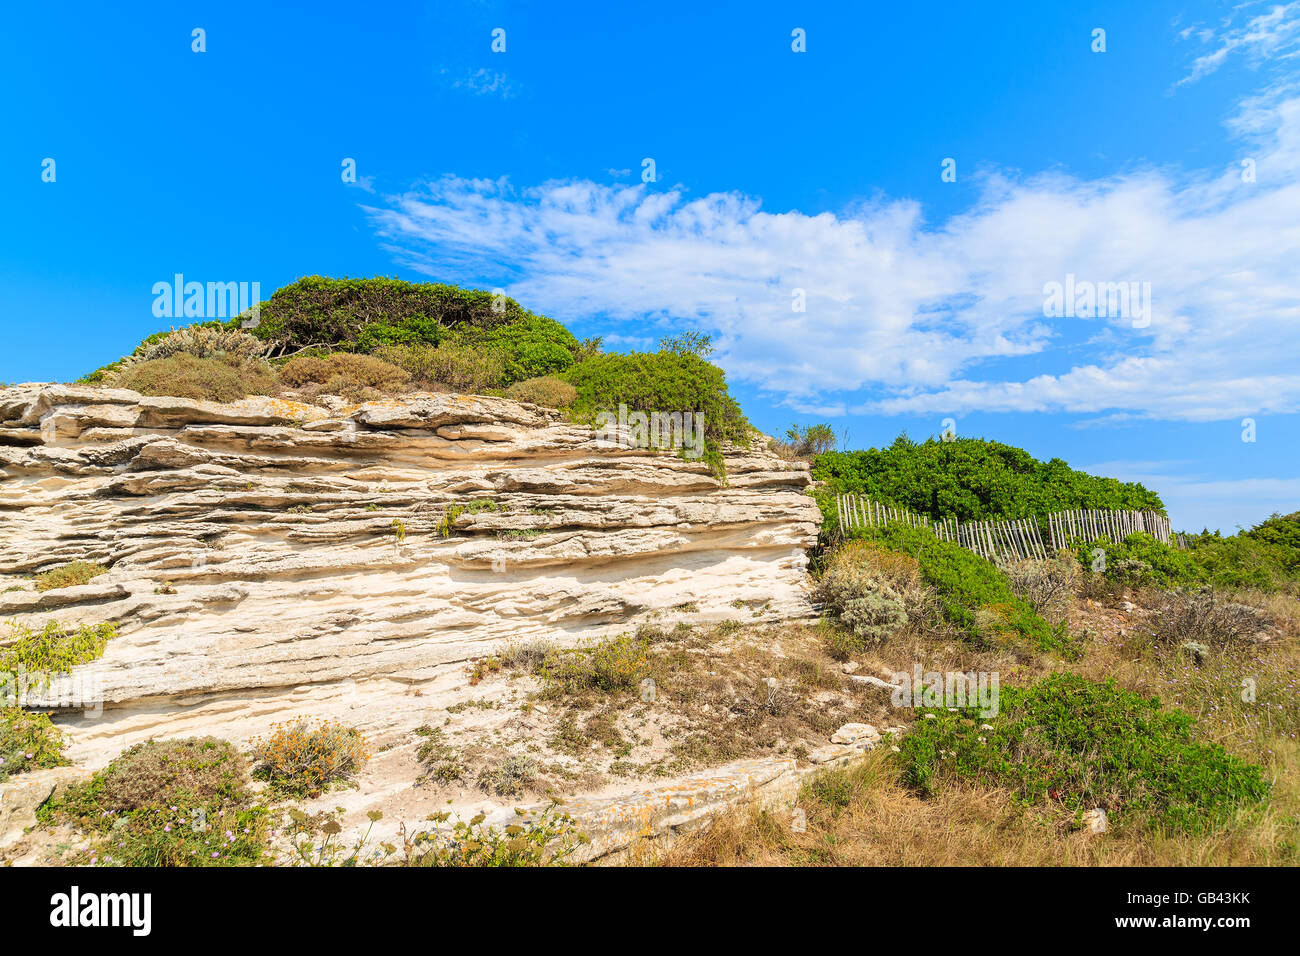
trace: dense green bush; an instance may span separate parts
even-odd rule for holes
[[[1000,643],[1008,639],[1021,640],[1041,649],[1066,649],[1064,628],[1051,626],[1035,612],[1029,603],[1014,593],[1006,576],[991,562],[952,542],[940,540],[928,529],[892,523],[885,527],[865,529],[861,536],[872,538],[892,550],[910,555],[918,561],[923,582],[934,589],[946,618],[976,640],[987,644]]]
[[[1268,797],[1270,788],[1259,767],[1226,753],[1222,747],[1192,741],[1193,718],[1180,711],[1162,712],[1159,701],[1120,689],[1111,681],[1100,683],[1072,674],[1055,674],[1024,688],[1001,687],[997,717],[981,717],[978,707],[927,710],[902,740],[899,753],[905,782],[927,793],[945,778],[1013,788],[1018,799],[1030,805],[1053,801],[1078,814],[1095,807],[1104,808],[1119,823],[1197,833],[1223,822],[1240,809],[1254,808]]]
[[[917,443],[902,435],[887,448],[850,452],[828,452],[815,458],[812,477],[826,483],[827,494],[857,493],[937,518],[954,517],[961,521],[1029,517],[1067,509],[1164,510],[1159,497],[1139,484],[1092,476],[1072,469],[1060,459],[1040,462],[1021,449],[993,441],[960,438],[951,441],[929,440]]]
[[[616,414],[621,403],[630,411],[669,413],[688,412],[703,416],[706,450],[705,459],[716,474],[722,474],[722,459],[719,443],[726,440],[741,443],[749,441],[752,429],[734,398],[728,392],[723,371],[695,354],[664,351],[656,353],[602,354],[592,356],[573,366],[559,376],[577,389],[577,399],[573,407],[574,418],[593,423],[601,412]]]
[[[483,351],[499,353],[505,358],[505,384],[560,373],[572,366],[581,347],[577,339],[562,325],[546,317],[529,314],[511,323],[485,328],[468,326],[455,332],[452,341],[458,345]]]
[[[1300,512],[1285,516],[1275,515],[1254,528],[1232,536],[1207,531],[1188,537],[1188,553],[1198,569],[1198,579],[1221,588],[1255,588],[1267,591],[1281,590],[1300,595]]]
[[[486,327],[518,321],[529,314],[511,299],[502,297],[499,312],[493,309],[493,293],[437,283],[414,283],[382,277],[366,278],[334,278],[310,275],[277,290],[269,299],[261,303],[257,325],[248,331],[286,352],[314,345],[349,346],[348,351],[368,352],[383,344],[440,343],[454,328],[470,325]],[[247,317],[241,316],[229,324],[238,328]]]
[[[1136,532],[1117,543],[1104,538],[1087,541],[1074,541],[1074,553],[1084,567],[1096,571],[1102,571],[1108,579],[1137,586],[1171,587],[1192,582],[1198,578],[1198,568],[1185,552],[1163,544],[1152,536],[1142,532]],[[1104,571],[1097,563],[1101,559],[1097,552],[1104,552]]]

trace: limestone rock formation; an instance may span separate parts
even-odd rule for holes
[[[76,703],[93,687],[88,707],[63,707],[56,719],[72,733],[72,759],[96,767],[140,739],[198,733],[245,741],[278,720],[301,714],[339,716],[365,730],[404,729],[418,724],[441,693],[463,679],[464,664],[510,641],[545,638],[564,645],[658,620],[738,617],[785,618],[806,616],[805,557],[819,521],[806,466],[756,449],[724,448],[728,482],[715,480],[704,463],[602,440],[549,409],[497,398],[425,393],[358,405],[251,398],[229,404],[145,396],[119,389],[29,383],[0,390],[0,618],[27,625],[117,622],[120,631],[103,656],[28,698],[28,706]],[[77,560],[99,562],[111,570],[86,584],[37,592],[29,576]]]

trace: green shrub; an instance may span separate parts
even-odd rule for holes
[[[249,331],[281,353],[312,346],[328,346],[366,354],[387,345],[436,345],[455,340],[457,333],[466,335],[535,320],[558,327],[557,323],[526,311],[510,298],[496,297],[490,292],[434,283],[415,283],[387,278],[333,278],[311,275],[279,289],[259,307],[259,324]],[[229,324],[238,325],[242,317]]]
[[[166,358],[139,362],[123,368],[108,378],[111,386],[131,389],[145,395],[225,402],[234,401],[250,395],[272,395],[278,392],[280,385],[274,370],[260,359],[245,359],[229,355],[199,358],[183,352]]]
[[[833,449],[837,442],[833,428],[828,424],[823,423],[804,427],[795,424],[787,429],[785,441],[776,441],[775,450],[784,457],[813,460]]]
[[[57,622],[50,621],[39,631],[34,631],[21,624],[9,623],[10,632],[0,648],[0,674],[17,671],[21,668],[27,672],[68,673],[72,667],[92,661],[101,657],[108,641],[117,635],[115,624],[84,625],[73,630]]]
[[[467,394],[481,394],[502,386],[507,381],[506,356],[501,352],[480,348],[449,343],[438,347],[419,344],[385,346],[376,350],[375,356],[403,369],[421,385],[441,385],[452,391]]]
[[[155,805],[212,806],[222,807],[241,803],[249,797],[249,775],[246,760],[230,742],[208,736],[144,742],[129,748],[86,783],[76,788],[64,802],[64,809],[74,815],[85,816],[103,812],[124,813]]]
[[[69,823],[95,834],[92,849],[69,862],[97,865],[155,866],[214,866],[251,865],[261,862],[267,849],[269,821],[264,807],[250,804],[247,765],[230,742],[207,737],[148,742],[133,746],[83,784],[73,786],[47,803],[37,814],[43,821]]]
[[[313,721],[303,719],[275,725],[267,738],[252,741],[251,754],[255,763],[254,776],[267,781],[276,789],[285,793],[304,796],[320,793],[356,774],[369,759],[370,754],[364,738],[356,729],[328,720]]]
[[[565,371],[560,377],[574,386],[579,394],[572,411],[576,420],[594,423],[601,413],[616,414],[621,403],[631,411],[668,413],[687,412],[704,416],[705,459],[716,476],[724,473],[720,442],[748,443],[753,432],[739,406],[729,393],[723,371],[693,353],[660,352],[656,353],[604,354],[591,357]]]
[[[1116,543],[1106,539],[1073,542],[1075,555],[1084,567],[1092,569],[1100,557],[1096,552],[1103,552],[1105,561],[1104,571],[1098,570],[1112,580],[1137,586],[1152,586],[1165,588],[1193,582],[1197,576],[1196,566],[1185,552],[1163,544],[1152,536],[1142,532],[1129,534],[1122,542]]]
[[[543,685],[543,697],[580,696],[593,692],[613,693],[631,690],[649,673],[649,642],[645,638],[628,635],[622,635],[572,649],[555,650],[547,656],[538,669]]]
[[[1254,528],[1226,538],[1218,532],[1205,531],[1187,538],[1188,554],[1198,569],[1197,580],[1222,588],[1253,588],[1265,591],[1283,591],[1300,596],[1300,512],[1286,516],[1274,515]]]
[[[920,566],[915,558],[863,541],[848,541],[831,554],[813,592],[814,598],[854,636],[852,641],[837,641],[834,649],[839,657],[844,653],[863,650],[869,645],[882,641],[909,624],[909,611],[920,612],[924,610]]]
[[[509,323],[485,328],[468,326],[458,329],[452,339],[458,345],[480,351],[497,353],[505,358],[505,384],[561,373],[573,365],[581,347],[577,339],[562,325],[546,317],[530,314]]]
[[[43,591],[85,584],[95,577],[108,571],[103,565],[91,562],[77,561],[36,575],[35,581],[37,591]]]
[[[1239,809],[1253,809],[1268,797],[1270,788],[1258,767],[1226,753],[1221,746],[1191,740],[1192,717],[1180,711],[1162,712],[1159,701],[1119,689],[1112,680],[1100,684],[1072,674],[1055,674],[1024,688],[1002,687],[997,717],[982,718],[977,708],[927,710],[902,739],[899,752],[905,782],[927,793],[947,778],[1012,788],[1017,798],[1030,805],[1053,801],[1078,814],[1097,806],[1107,810],[1117,822],[1194,833],[1223,823]]]
[[[1014,593],[1007,578],[994,564],[953,542],[938,539],[929,529],[892,523],[884,528],[870,528],[862,532],[890,549],[911,555],[918,560],[923,582],[934,589],[945,618],[984,644],[998,644],[1008,640],[1023,641],[1041,649],[1067,650],[1064,627],[1053,627],[1037,614],[1029,603]]]
[[[0,784],[12,775],[33,770],[68,765],[69,761],[62,756],[66,742],[63,734],[53,723],[48,714],[30,712],[18,707],[0,707]]]
[[[832,499],[835,494],[850,493],[860,494],[936,518],[954,517],[961,521],[1030,517],[1067,509],[1087,508],[1164,511],[1159,497],[1138,483],[1125,483],[1073,470],[1062,460],[1038,461],[1022,449],[992,441],[962,438],[949,441],[931,439],[918,443],[902,435],[887,448],[848,452],[828,452],[815,458],[812,477],[826,483],[825,495]]]
[[[518,381],[506,390],[506,396],[513,400],[558,409],[567,408],[577,400],[577,390],[570,384],[550,375]]]

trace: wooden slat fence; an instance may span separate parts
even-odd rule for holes
[[[935,519],[856,495],[839,495],[836,499],[840,532],[844,535],[857,528],[880,526],[893,522],[930,529],[940,539],[954,542],[990,560],[1046,559],[1049,554],[1066,547],[1071,537],[1102,538],[1117,542],[1134,531],[1145,531],[1168,545],[1171,538],[1168,519],[1154,512],[1134,511],[1074,510],[1055,513],[1036,518],[959,522],[954,518]],[[1045,526],[1048,537],[1045,543],[1041,531]]]

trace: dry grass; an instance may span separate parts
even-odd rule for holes
[[[654,861],[665,866],[767,865],[772,866],[1009,866],[1094,865],[1117,866],[1294,865],[1298,862],[1295,790],[1277,799],[1262,818],[1194,837],[1114,831],[1097,836],[1073,829],[1055,807],[1027,808],[1017,806],[1006,791],[968,786],[949,786],[922,800],[900,784],[886,752],[876,752],[840,775],[819,793],[817,787],[805,787],[796,805],[806,813],[807,832],[793,833],[791,812],[743,809],[715,819],[707,828],[682,837]],[[1290,779],[1295,780],[1297,752],[1291,749]]]
[[[86,584],[95,577],[108,571],[104,565],[92,562],[76,561],[36,575],[35,586],[38,591],[43,591]]]
[[[202,358],[181,352],[168,357],[135,363],[123,369],[110,379],[109,384],[115,387],[132,389],[145,395],[225,402],[231,402],[250,395],[273,395],[279,392],[280,384],[274,370],[261,359],[245,358],[231,353]]]
[[[409,390],[412,376],[403,369],[373,356],[349,353],[335,353],[324,357],[304,355],[293,358],[280,369],[280,380],[310,396],[322,394],[339,395],[350,401],[361,402]]]
[[[1024,808],[1007,791],[948,781],[926,799],[902,785],[888,751],[878,751],[855,766],[804,789],[796,805],[806,813],[807,832],[793,833],[791,811],[744,808],[714,820],[708,828],[685,836],[653,861],[665,865],[935,865],[1274,866],[1300,863],[1300,600],[1279,596],[1235,595],[1234,600],[1262,608],[1275,623],[1275,639],[1262,647],[1223,637],[1199,664],[1186,651],[1155,638],[1159,623],[1153,610],[1120,611],[1080,601],[1071,612],[1072,629],[1084,635],[1078,658],[1070,661],[1011,649],[977,651],[953,635],[905,632],[855,657],[863,671],[910,670],[917,663],[926,671],[999,671],[1002,683],[1026,683],[1053,671],[1068,670],[1098,680],[1113,677],[1123,686],[1181,708],[1197,718],[1196,734],[1264,767],[1273,795],[1263,813],[1243,813],[1222,827],[1194,836],[1129,827],[1094,836],[1075,829],[1072,818],[1054,804]],[[1131,594],[1140,604],[1159,607],[1158,595]],[[1254,680],[1254,700],[1243,700],[1243,679]],[[909,714],[891,710],[886,722],[907,723]]]

